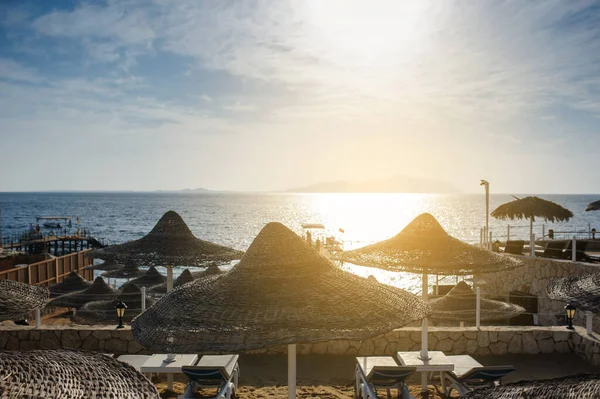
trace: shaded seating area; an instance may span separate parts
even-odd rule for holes
[[[536,256],[547,258],[555,259],[572,260],[573,243],[571,239],[566,241],[548,241],[543,251],[536,251]],[[598,260],[593,257],[588,256],[585,252],[587,249],[588,241],[584,240],[578,240],[575,247],[576,257],[576,261],[589,261]]]
[[[507,240],[505,247],[500,249],[502,253],[512,254],[521,255],[523,254],[523,253],[525,242],[524,240],[509,240],[508,242]]]
[[[377,393],[377,389],[385,389],[387,393],[387,397],[390,398],[392,389],[397,389],[397,398],[406,399],[412,398],[405,383],[407,377],[416,371],[416,367],[399,366],[392,356],[372,356],[368,357],[356,357],[355,385],[355,398],[366,399],[373,399],[378,398]]]
[[[447,371],[441,376],[448,381],[448,396],[450,397],[453,390],[457,391],[461,398],[468,393],[477,389],[497,386],[501,383],[501,379],[508,374],[514,372],[515,368],[511,365],[501,366],[484,366],[468,355],[446,356],[454,365],[454,371]]]
[[[183,396],[184,399],[191,399],[198,398],[198,390],[209,388],[216,388],[216,394],[210,397],[228,399],[235,398],[238,387],[238,383],[240,371],[238,361],[239,355],[204,355],[195,366],[182,366],[182,372],[188,377],[189,381],[186,387]],[[206,398],[205,395],[200,397]]]

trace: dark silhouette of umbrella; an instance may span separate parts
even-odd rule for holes
[[[138,286],[144,286],[148,287],[160,284],[164,282],[166,283],[166,277],[162,275],[158,271],[155,267],[150,267],[147,272],[143,275],[130,281],[132,283]]]
[[[199,239],[195,237],[180,215],[173,211],[168,211],[161,218],[149,234],[140,239],[92,251],[89,255],[95,258],[108,259],[121,262],[132,262],[139,265],[150,266],[200,266],[212,263],[223,263],[242,258],[243,252],[230,248]]]
[[[27,317],[30,312],[44,307],[49,299],[49,290],[41,286],[35,286],[6,279],[0,281],[0,321],[11,320],[21,320]]]
[[[129,260],[128,260],[122,268],[109,271],[102,274],[103,277],[114,278],[135,278],[141,276],[145,274],[145,272],[139,268],[136,264]]]
[[[184,269],[182,273],[176,278],[172,287],[176,288],[184,284],[189,282],[194,281],[195,277],[188,269]],[[167,281],[151,287],[148,291],[154,294],[163,294],[167,292]]]
[[[63,281],[59,283],[53,285],[49,287],[50,297],[53,298],[72,292],[81,291],[90,287],[92,283],[86,280],[80,275],[76,271],[71,271]]]
[[[131,366],[99,352],[92,352],[61,350],[35,350],[31,351],[0,351],[0,390],[2,397],[11,398],[69,398],[76,399],[99,398],[122,398],[159,399],[157,388],[143,375]]]
[[[600,397],[600,374],[580,374],[551,379],[531,380],[525,380],[509,383],[504,383],[494,387],[477,389],[465,395],[463,399],[564,399],[587,398],[591,399]]]
[[[527,219],[530,221],[530,241],[533,241],[533,223],[536,217],[544,219],[545,221],[556,222],[568,221],[574,215],[571,211],[553,202],[533,196],[522,198],[517,198],[513,201],[501,205],[491,212],[492,217],[504,220]]]
[[[548,295],[550,299],[561,301],[572,304],[579,309],[589,311],[598,314],[600,313],[600,273],[594,273],[583,275],[566,277],[552,280],[547,287]]]
[[[586,209],[586,211],[595,211],[600,210],[600,200],[596,201],[589,203]]]
[[[463,281],[461,281],[449,292],[444,296],[431,302],[432,312],[431,319],[445,321],[465,321],[474,322],[476,319],[476,294],[468,284]],[[480,321],[507,319],[513,317],[526,311],[523,307],[509,303],[482,298],[480,300]]]
[[[84,270],[87,269],[106,271],[112,271],[121,269],[125,266],[123,264],[119,264],[111,261],[106,261],[101,264],[95,265],[91,265],[84,267]]]
[[[116,298],[117,291],[106,284],[102,277],[97,277],[91,286],[85,290],[63,295],[53,299],[47,305],[53,307],[78,308],[82,307],[85,303],[102,300],[112,299]]]
[[[300,237],[280,223],[269,223],[260,232],[238,265],[230,272],[198,279],[169,293],[132,322],[132,331],[135,339],[150,350],[167,350],[174,353],[192,353],[208,351],[236,352],[287,344],[315,342],[336,339],[350,339],[361,340],[387,332],[423,318],[430,310],[427,304],[414,295],[403,290],[377,283],[343,271],[321,256]],[[296,350],[288,348],[288,353]]]

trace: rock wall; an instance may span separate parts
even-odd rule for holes
[[[481,288],[483,296],[491,295],[504,297],[508,301],[508,294],[512,291],[522,291],[537,296],[538,300],[538,319],[540,325],[556,325],[564,321],[564,302],[549,300],[545,289],[551,280],[559,278],[596,272],[600,271],[600,265],[578,262],[521,256],[515,256],[524,261],[524,266],[512,270],[478,275],[475,277],[481,277],[488,283]],[[575,324],[585,326],[585,317],[584,312],[576,312]],[[594,317],[594,331],[600,332],[600,318]]]
[[[585,358],[594,365],[600,365],[600,343],[592,337],[587,336],[582,328],[572,331],[567,330],[563,327],[519,327],[491,326],[478,329],[474,327],[431,327],[429,334],[429,349],[442,351],[447,354],[496,355],[513,354],[564,353],[574,352]],[[95,326],[78,326],[74,327],[50,326],[39,329],[15,326],[0,328],[0,349],[9,350],[23,350],[69,348],[106,352],[116,354],[148,354],[146,350],[134,340],[129,327],[115,331],[115,327]],[[420,328],[403,328],[388,333],[384,335],[363,341],[339,340],[297,345],[297,353],[302,354],[363,355],[395,355],[397,351],[420,350],[421,333]],[[254,354],[279,354],[287,352],[285,345],[274,348],[250,351]]]

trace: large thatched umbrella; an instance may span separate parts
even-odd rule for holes
[[[175,279],[173,286],[176,288],[182,285],[192,281],[196,278],[188,269],[184,269],[182,273]],[[148,291],[154,294],[163,294],[167,292],[167,283],[166,281],[162,283],[151,287]]]
[[[119,264],[112,261],[106,261],[101,264],[97,264],[97,265],[93,264],[85,267],[83,269],[85,270],[90,269],[94,270],[107,271],[105,272],[117,270],[124,268],[124,264]]]
[[[300,237],[280,223],[269,223],[260,232],[238,265],[230,272],[198,279],[171,292],[133,321],[132,328],[135,339],[151,350],[190,353],[209,351],[237,352],[288,344],[288,354],[294,360],[296,343],[306,343],[337,339],[361,340],[384,333],[425,317],[430,310],[427,304],[414,295],[405,291],[371,281],[343,271],[321,256]],[[290,373],[290,394],[295,398],[295,375],[292,366]]]
[[[3,398],[68,398],[77,399],[100,398],[122,398],[159,399],[157,388],[144,376],[131,366],[101,353],[64,350],[35,350],[31,351],[0,351],[0,392]]]
[[[20,320],[26,317],[31,311],[43,308],[46,304],[49,298],[49,290],[45,287],[26,284],[11,280],[0,280],[0,321],[11,320]]]
[[[513,201],[501,205],[491,212],[492,217],[504,220],[527,219],[530,221],[530,241],[534,246],[533,239],[533,223],[536,217],[545,219],[545,221],[556,222],[568,221],[574,215],[571,211],[553,202],[533,196],[522,198],[517,198]]]
[[[580,374],[551,379],[531,380],[525,380],[511,383],[507,383],[494,387],[477,389],[465,395],[463,399],[567,399],[600,398],[600,374]]]
[[[476,294],[468,284],[463,281],[461,281],[449,292],[444,296],[431,302],[432,312],[430,319],[445,321],[467,321],[472,322],[476,320]],[[524,308],[514,304],[482,298],[480,301],[480,320],[484,321],[506,319],[513,317],[525,312]]]
[[[141,270],[133,261],[126,261],[124,266],[122,268],[109,271],[102,274],[103,277],[111,278],[125,278],[129,279],[139,277],[144,275],[145,271]]]
[[[71,271],[63,281],[59,283],[53,285],[49,287],[50,297],[53,298],[66,294],[73,292],[81,291],[90,287],[92,283],[86,280],[80,275],[76,271]]]
[[[131,281],[123,286],[114,299],[95,301],[87,303],[80,308],[74,318],[74,322],[81,322],[86,324],[101,323],[113,323],[116,319],[116,315],[115,306],[119,300],[126,304],[127,308],[122,321],[129,322],[136,316],[142,312],[142,308],[141,289]],[[152,305],[153,301],[149,296],[145,297],[147,307]]]
[[[116,298],[117,291],[106,284],[102,277],[97,277],[89,288],[85,290],[63,295],[56,298],[49,302],[48,306],[56,307],[75,308],[79,308],[88,302],[104,300]]]
[[[422,289],[423,299],[427,301],[428,293],[428,273],[447,275],[464,275],[478,273],[492,272],[520,266],[523,262],[514,258],[496,253],[468,244],[449,235],[431,214],[425,213],[418,216],[393,238],[357,249],[338,254],[335,258],[359,265],[375,267],[392,271],[404,271],[422,274]],[[428,326],[427,319],[423,319],[421,357],[428,360]],[[425,378],[424,372],[421,378]]]
[[[166,277],[160,274],[160,272],[153,266],[148,269],[145,274],[141,276],[130,281],[132,283],[138,286],[145,286],[147,287],[157,285],[166,282]]]
[[[551,299],[570,303],[579,309],[589,311],[600,315],[600,273],[594,273],[585,275],[573,276],[552,280],[547,287],[548,296]]]

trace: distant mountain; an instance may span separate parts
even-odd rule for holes
[[[157,190],[154,192],[167,193],[202,193],[213,192],[213,190],[211,190],[203,188],[197,188],[193,189],[185,188],[187,189],[175,190]]]
[[[436,180],[413,178],[405,176],[398,176],[393,178],[381,180],[374,180],[362,182],[352,182],[342,181],[322,182],[303,187],[287,190],[287,192],[304,193],[457,193],[460,191],[448,182]]]

